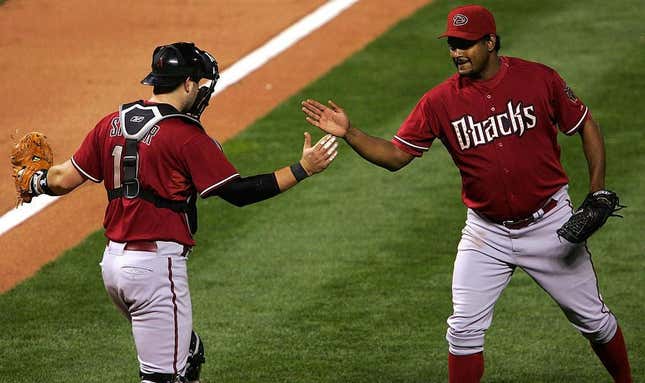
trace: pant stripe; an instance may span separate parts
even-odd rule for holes
[[[168,273],[170,282],[170,286],[172,295],[173,310],[174,332],[174,344],[173,367],[173,373],[177,375],[177,366],[178,344],[178,327],[177,312],[176,295],[174,286],[174,282],[172,276],[172,261],[170,257],[168,257]]]

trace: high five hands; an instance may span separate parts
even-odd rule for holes
[[[302,102],[302,111],[305,113],[307,122],[336,137],[345,137],[350,127],[350,122],[348,117],[343,109],[330,100],[328,101],[329,107],[313,99],[308,99]]]
[[[303,167],[309,176],[320,172],[327,168],[337,155],[337,150],[338,144],[335,137],[330,134],[323,136],[312,148],[311,143],[311,136],[308,132],[304,132],[304,142],[302,156],[300,162]]]

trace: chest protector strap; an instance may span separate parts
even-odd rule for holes
[[[122,186],[108,191],[108,199],[125,198],[129,199],[140,198],[152,203],[159,208],[166,208],[179,213],[185,213],[191,232],[195,233],[197,229],[196,193],[192,195],[185,201],[174,201],[159,196],[154,190],[141,187],[138,177],[139,163],[138,145],[160,121],[169,118],[181,118],[203,129],[198,120],[179,112],[172,106],[165,104],[146,106],[140,101],[121,105],[119,113],[121,131],[125,139],[125,150],[122,162],[123,175]]]

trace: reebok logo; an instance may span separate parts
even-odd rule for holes
[[[141,122],[146,118],[143,116],[135,115],[137,116],[133,116],[130,120],[130,122],[137,123]]]

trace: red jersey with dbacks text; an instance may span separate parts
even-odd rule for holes
[[[139,156],[138,177],[141,187],[153,190],[158,196],[171,200],[184,201],[196,192],[205,197],[221,186],[238,177],[238,172],[225,156],[220,145],[201,128],[179,118],[169,118],[161,121],[139,142],[138,149]],[[104,220],[105,234],[108,239],[118,242],[141,240],[158,240],[173,241],[190,246],[194,245],[185,214],[154,206],[151,202],[138,198],[133,199],[117,198],[109,201]],[[72,158],[73,166],[87,178],[95,182],[103,181],[106,191],[121,186],[122,175],[122,157],[125,152],[125,139],[122,134],[119,119],[119,113],[115,112],[103,118],[87,136]]]
[[[541,64],[510,57],[500,57],[501,65],[495,76],[487,80],[476,80],[456,74],[426,93],[420,100],[399,129],[392,141],[399,148],[415,156],[420,156],[429,149],[434,139],[439,138],[450,153],[462,176],[462,200],[466,206],[489,218],[500,220],[523,218],[538,210],[556,191],[569,182],[560,161],[560,148],[557,142],[558,130],[570,136],[583,126],[589,115],[588,109],[573,93],[556,71]]]

